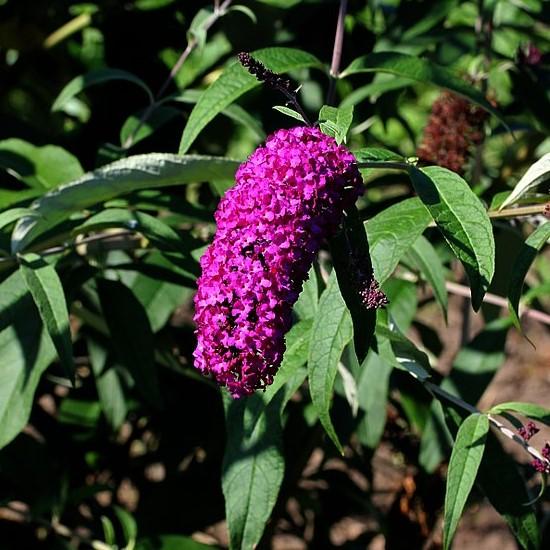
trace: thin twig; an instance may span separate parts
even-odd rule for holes
[[[446,280],[445,285],[448,291],[454,294],[468,298],[471,298],[471,290],[466,286]],[[522,313],[522,314],[533,319],[545,324],[550,325],[550,315],[538,310],[527,307],[526,306]],[[508,301],[506,298],[490,293],[486,293],[483,298],[483,302],[505,308],[508,307]]]
[[[141,116],[135,129],[128,137],[123,144],[123,148],[127,149],[132,146],[134,138],[145,123],[150,117],[153,111],[158,105],[159,100],[161,100],[163,95],[170,84],[175,78],[190,55],[199,43],[196,37],[192,37],[188,42],[186,47],[174,65],[165,81],[163,83],[155,96],[154,102],[150,103]],[[218,0],[214,1],[214,10],[210,16],[205,22],[203,26],[204,31],[207,32],[220,17],[223,16],[233,0],[226,0],[220,5]]]
[[[542,204],[532,205],[529,206],[504,209],[499,211],[489,211],[488,214],[491,219],[505,218],[509,218],[542,214],[549,203]]]
[[[43,257],[62,253],[80,246],[102,241],[120,241],[124,246],[120,249],[128,249],[128,246],[131,241],[130,237],[135,238],[135,233],[128,230],[121,230],[114,233],[101,233],[82,238],[83,239],[68,242],[40,250],[35,250],[36,253]],[[5,264],[11,265],[18,263],[18,256],[15,255],[0,258],[0,265]]]
[[[503,435],[521,446],[534,458],[540,460],[550,467],[550,461],[543,456],[538,450],[530,445],[527,441],[511,430],[493,416],[487,413],[488,421]],[[484,414],[479,409],[443,389],[439,386],[429,381],[422,381],[425,387],[435,398],[440,397],[450,402],[471,414]]]
[[[330,76],[329,89],[327,95],[326,104],[331,105],[334,101],[336,80],[339,75],[343,48],[344,28],[344,23],[347,10],[347,0],[340,0],[340,4],[339,9],[336,29],[333,49],[333,53],[330,71]]]

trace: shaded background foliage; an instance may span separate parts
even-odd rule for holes
[[[403,548],[439,548],[450,438],[438,403],[410,374],[395,368],[388,340],[360,366],[348,338],[336,380],[331,416],[346,453],[342,458],[321,428],[304,381],[311,323],[320,332],[327,323],[315,313],[332,298],[346,315],[339,293],[322,295],[330,262],[325,250],[296,311],[294,356],[285,358],[293,372],[282,395],[266,393],[228,408],[229,430],[220,391],[192,370],[193,333],[191,301],[198,253],[215,231],[212,215],[221,190],[227,188],[231,166],[219,177],[190,178],[189,184],[132,193],[108,206],[146,212],[175,231],[183,250],[166,250],[174,235],[148,219],[139,220],[140,235],[121,235],[120,240],[83,244],[55,258],[71,316],[77,384],[72,388],[49,340],[37,351],[41,323],[37,310],[12,264],[3,268],[1,325],[6,366],[15,341],[35,371],[25,372],[14,400],[31,411],[27,427],[15,439],[9,416],[4,416],[0,465],[0,544],[2,548],[195,548],[228,544],[222,481],[230,477],[231,466],[272,451],[273,471],[281,466],[280,447],[286,466],[279,497],[268,482],[260,490],[275,505],[260,544],[280,548],[372,547]],[[50,110],[63,87],[76,76],[107,67],[129,71],[157,92],[188,41],[187,31],[197,11],[209,3],[169,0],[141,0],[92,2],[0,0],[0,208],[24,207],[51,187],[133,154],[176,151],[197,95],[168,104],[149,119],[151,133],[127,149],[120,132],[130,116],[140,117],[147,105],[147,94],[129,81],[115,80],[87,88],[54,113]],[[548,152],[550,7],[544,1],[509,2],[350,1],[341,68],[372,51],[402,52],[447,67],[485,94],[516,134],[516,141],[494,116],[486,123],[488,138],[464,169],[467,182],[486,205],[499,205],[530,164]],[[383,288],[390,298],[389,312],[398,328],[429,353],[436,382],[474,405],[505,360],[505,342],[510,324],[499,309],[485,304],[482,317],[472,317],[468,303],[451,296],[448,329],[436,302],[445,304],[446,290],[434,301],[436,275],[426,273],[435,265],[447,279],[465,283],[464,273],[436,228],[426,228],[426,242],[416,239],[431,219],[419,204],[403,201],[416,195],[405,173],[364,170],[369,192],[359,204],[378,272],[387,271]],[[329,64],[338,4],[331,1],[249,1],[257,22],[241,11],[228,12],[210,31],[205,46],[194,51],[165,94],[207,89],[236,52],[275,46],[303,49]],[[336,83],[336,104],[355,103],[354,122],[347,142],[351,148],[384,147],[403,157],[415,156],[433,103],[441,92],[433,83],[374,73],[356,73]],[[216,117],[192,145],[191,152],[243,160],[274,129],[296,123],[270,108],[283,100],[272,91],[258,87],[237,101],[255,119]],[[533,548],[532,519],[537,515],[545,547],[548,542],[548,504],[546,496],[533,509],[522,507],[529,495],[515,475],[498,491],[503,474],[516,467],[497,448],[479,470],[496,493],[493,504],[511,494],[507,511],[522,546]],[[542,221],[536,216],[495,222],[496,272],[490,291],[506,296],[515,258],[526,236]],[[304,68],[291,71],[293,81],[303,85],[298,96],[312,119],[324,103],[329,81],[326,71]],[[528,301],[539,310],[549,309],[550,260],[542,252],[528,276]],[[101,210],[92,204],[45,236],[58,238]],[[232,532],[233,546],[247,548],[263,534],[262,521],[244,543]],[[502,394],[484,398],[484,407],[515,398],[501,386]],[[539,483],[528,464],[520,468],[533,490]],[[474,488],[470,505],[485,511],[482,492]],[[129,227],[119,211],[104,227]],[[544,182],[528,202],[549,200]],[[536,327],[537,344],[546,350],[548,333]],[[394,252],[401,239],[412,234],[411,249]],[[9,255],[10,231],[1,232],[0,247]],[[390,278],[392,253],[400,255],[397,276]],[[45,370],[34,393],[25,390],[39,371]],[[371,149],[362,160],[392,160]],[[234,493],[231,506],[237,511],[247,494]],[[55,145],[64,149],[39,151],[13,138],[38,146]],[[65,32],[70,21],[80,24],[74,32]],[[384,211],[395,217],[371,219]],[[258,424],[244,422],[258,413]]]

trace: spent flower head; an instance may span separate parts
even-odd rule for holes
[[[481,143],[484,138],[483,126],[488,114],[484,110],[465,99],[453,93],[447,91],[442,93],[433,105],[429,119],[424,131],[423,141],[417,151],[417,155],[421,161],[435,164],[449,169],[458,173],[463,173],[473,147]]]

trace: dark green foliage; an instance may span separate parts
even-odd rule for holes
[[[525,352],[519,316],[529,306],[532,323],[548,324],[550,278],[548,214],[550,169],[550,5],[540,0],[482,2],[419,0],[357,2],[273,0],[190,2],[138,0],[100,2],[0,0],[0,541],[5,549],[195,550],[217,547],[240,549],[280,547],[285,538],[295,548],[367,548],[383,539],[388,548],[422,548],[440,541],[446,549],[461,538],[461,516],[491,504],[522,549],[546,548],[550,536],[545,474],[538,479],[528,461],[540,458],[550,420],[550,389],[541,375],[537,405],[514,395],[522,380],[547,368],[548,334],[521,323],[539,351]],[[271,387],[237,401],[193,368],[193,299],[202,254],[216,232],[214,213],[242,161],[277,128],[305,124],[307,119],[354,153],[366,191],[345,213],[334,237],[322,247],[295,307],[283,361]],[[459,174],[417,161],[430,116],[429,148],[447,159],[457,147],[439,140],[431,110],[442,91],[459,94],[486,115],[484,133]],[[288,93],[265,87],[236,60],[239,52],[249,52]],[[366,309],[361,284],[371,271],[390,303],[382,309]],[[516,375],[513,391],[499,395],[507,349]],[[542,430],[537,438],[523,442],[516,430],[530,419]],[[339,7],[346,5],[341,48],[334,41]]]

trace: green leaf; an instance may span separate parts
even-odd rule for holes
[[[372,82],[364,86],[357,88],[344,98],[340,104],[340,107],[351,105],[357,105],[367,98],[370,98],[372,103],[380,96],[387,92],[403,88],[409,86],[415,82],[407,78],[395,77],[381,73],[379,76],[387,78],[381,79],[375,78]]]
[[[389,304],[386,309],[392,322],[396,325],[397,329],[403,334],[407,332],[415,317],[418,305],[417,290],[417,285],[413,282],[395,278],[392,278],[386,281],[382,289],[389,300]]]
[[[12,236],[12,250],[16,252],[21,250],[39,235],[65,219],[72,213],[137,190],[157,188],[188,183],[221,179],[232,179],[239,164],[238,161],[223,158],[193,155],[181,157],[176,155],[155,153],[156,154],[138,155],[119,160],[87,174],[77,180],[62,186],[45,194],[32,204],[32,209],[42,216],[41,218],[24,218],[19,221]]]
[[[435,298],[441,307],[446,320],[447,318],[448,296],[446,288],[443,267],[438,255],[434,248],[431,244],[424,236],[420,236],[415,242],[410,250],[409,254],[418,267],[422,275],[431,286],[433,290]]]
[[[273,382],[264,392],[264,401],[267,405],[284,385],[295,376],[296,372],[305,364],[307,360],[312,327],[312,320],[308,319],[299,322],[291,328],[289,332],[285,335],[286,348],[281,365]]]
[[[139,10],[146,11],[154,10],[162,8],[174,3],[174,2],[178,0],[135,0],[133,7]]]
[[[370,251],[376,280],[381,284],[390,277],[400,260],[410,249],[429,224],[431,220],[430,214],[418,198],[410,198],[387,208],[366,222],[366,229],[370,247]]]
[[[219,113],[244,126],[250,130],[258,141],[263,141],[266,136],[265,132],[260,121],[259,121],[238,104],[230,104]],[[202,90],[188,89],[177,95],[170,98],[170,100],[185,103],[196,104],[204,92]]]
[[[113,365],[108,363],[108,356],[107,351],[91,338],[87,342],[91,367],[96,381],[96,387],[102,410],[109,424],[115,432],[117,431],[125,420],[128,410],[124,393],[120,377]]]
[[[408,372],[414,377],[422,381],[424,381],[431,377],[429,373],[431,369],[428,358],[425,353],[420,350],[409,340],[397,330],[393,330],[379,322],[376,327],[376,335],[378,340],[382,339],[390,341],[391,347],[379,345],[379,353],[384,359],[397,368]]]
[[[98,231],[109,228],[121,228],[142,233],[155,245],[163,250],[187,253],[180,237],[172,228],[159,219],[143,212],[118,208],[111,208],[102,211],[92,216],[72,231],[72,236]]]
[[[313,266],[308,273],[308,278],[304,284],[298,299],[294,306],[294,311],[301,320],[312,319],[315,317],[317,312],[319,299],[319,283],[317,273]]]
[[[273,109],[285,115],[298,120],[301,122],[306,123],[302,115],[298,112],[285,106],[281,106],[277,105],[278,106],[273,106]]]
[[[266,405],[265,396],[259,393],[235,401],[225,393],[224,400],[226,419],[227,441],[223,464],[222,487],[225,498],[226,513],[231,549],[252,549],[258,544],[276,501],[284,472],[284,460],[282,448],[281,406],[283,397],[281,392]]]
[[[508,292],[509,308],[510,313],[515,326],[521,331],[519,317],[519,304],[523,288],[525,277],[532,263],[541,249],[550,238],[550,222],[546,222],[535,230],[526,240],[519,254],[514,263]]]
[[[440,0],[431,6],[432,7],[422,14],[422,18],[416,23],[406,30],[401,37],[401,41],[408,41],[424,34],[438,23],[446,18],[453,7],[457,4],[457,0]]]
[[[549,179],[550,179],[550,153],[547,153],[532,165],[529,168],[516,185],[510,194],[502,203],[499,208],[500,210],[514,203],[523,195],[536,187],[541,183]]]
[[[445,168],[433,166],[419,170],[412,167],[410,171],[411,180],[416,191],[433,218],[454,253],[464,266],[470,282],[472,298],[472,306],[476,311],[480,308],[485,293],[493,277],[495,260],[495,247],[491,223],[483,204],[461,177]]]
[[[119,506],[114,505],[113,508],[122,528],[125,545],[124,550],[133,550],[135,546],[138,529],[136,520],[134,518],[129,512]]]
[[[28,208],[14,208],[0,213],[0,229],[10,225],[22,217],[27,216],[35,216],[38,214],[36,212]]]
[[[111,521],[107,516],[101,515],[100,518],[102,525],[105,542],[107,546],[111,548],[115,546],[116,539],[115,530],[113,525]]]
[[[326,105],[323,106],[320,111],[319,116],[320,126],[323,132],[335,138],[336,142],[339,144],[346,142],[346,137],[353,120],[353,113],[354,109],[353,105],[346,106],[338,108]],[[331,123],[330,128],[323,124],[327,121]]]
[[[477,104],[502,121],[501,115],[492,106],[480,91],[448,69],[433,63],[428,60],[414,56],[395,52],[379,52],[366,55],[355,60],[340,74],[340,79],[356,74],[374,72],[384,72],[411,79],[423,83],[430,83],[454,92]]]
[[[372,272],[369,245],[364,225],[355,206],[351,206],[346,209],[343,224],[343,229],[336,234],[330,241],[330,248],[340,291],[353,320],[354,348],[358,362],[362,362],[367,355],[374,332],[376,321],[376,309],[368,310],[361,300],[358,288],[363,281],[358,281],[358,269],[367,277]],[[356,264],[357,258],[361,258],[360,269]]]
[[[61,147],[50,145],[39,147],[20,139],[12,138],[0,142],[0,168],[7,170],[18,179],[27,185],[39,191],[57,186],[79,177],[83,174],[83,170],[77,158]]]
[[[205,126],[220,112],[246,92],[262,84],[237,62],[228,66],[219,78],[204,92],[191,114],[182,136],[179,151],[180,155],[185,154]],[[277,73],[283,73],[295,69],[307,67],[321,67],[320,61],[309,53],[289,48],[267,48],[250,53],[253,57],[264,64],[269,69]]]
[[[101,412],[100,404],[96,401],[76,399],[66,397],[61,402],[58,413],[58,421],[62,423],[77,426],[85,429],[89,429],[93,430],[97,426]]]
[[[157,106],[151,113],[145,122],[142,122],[143,111],[135,115],[130,116],[123,125],[120,132],[120,143],[122,147],[129,148],[150,136],[163,126],[172,120],[181,116],[181,112],[173,107]]]
[[[478,483],[494,507],[505,519],[524,550],[538,550],[540,546],[540,534],[536,515],[532,505],[525,505],[530,499],[524,480],[518,471],[516,463],[502,447],[499,440],[490,432],[487,438],[484,456],[478,472]]]
[[[500,414],[504,412],[513,412],[518,413],[523,416],[543,423],[550,426],[550,410],[542,406],[533,403],[513,402],[505,402],[492,407],[488,412],[488,414]]]
[[[193,293],[193,289],[183,287],[181,283],[175,284],[171,282],[164,282],[153,276],[149,276],[145,273],[138,273],[131,285],[132,291],[143,307],[147,314],[153,332],[158,332],[166,323],[173,312],[187,300],[189,300]],[[160,254],[156,253],[151,253],[143,265],[147,266],[164,268],[167,270],[175,270],[174,266]]]
[[[240,12],[246,15],[255,25],[257,22],[257,18],[254,12],[247,6],[239,4],[237,4],[228,8],[227,12],[234,11]]]
[[[430,474],[434,473],[448,454],[448,450],[452,448],[453,439],[445,423],[444,415],[441,403],[438,400],[434,399],[431,404],[429,416],[422,432],[418,459],[419,463],[426,472]]]
[[[49,264],[36,254],[30,253],[19,257],[21,271],[26,284],[36,304],[42,320],[51,338],[61,362],[68,377],[74,381],[74,373],[75,367],[74,363],[68,309],[62,285],[54,266]]]
[[[357,428],[357,434],[361,443],[372,449],[376,448],[382,436],[386,422],[388,393],[390,375],[393,369],[392,365],[371,349],[367,357],[361,366],[358,385],[358,398],[359,406],[364,415]]]
[[[482,414],[471,414],[461,425],[458,431],[448,467],[444,519],[444,548],[449,549],[465,505],[474,483],[483,455],[486,437],[489,430],[489,424],[487,416]]]
[[[129,371],[136,385],[137,389],[147,402],[156,407],[160,406],[161,400],[158,380],[154,358],[154,339],[147,315],[142,306],[130,289],[122,283],[105,279],[97,279],[97,289],[102,311],[111,336],[111,340],[119,362]]]
[[[332,399],[334,382],[338,367],[338,363],[346,346],[353,339],[353,326],[350,314],[340,293],[335,272],[330,277],[327,287],[320,300],[318,312],[314,320],[309,350],[308,365],[309,388],[313,404],[327,433],[340,452],[343,452],[343,448],[334,429],[329,413]]]
[[[79,76],[70,81],[63,89],[53,103],[51,110],[56,111],[62,110],[65,105],[74,97],[91,86],[115,80],[123,80],[135,84],[140,87],[146,92],[150,102],[154,103],[154,98],[153,94],[149,88],[143,81],[133,74],[124,70],[107,68],[92,71],[84,75]]]
[[[8,444],[26,425],[30,414],[34,396],[40,377],[56,356],[55,348],[43,327],[42,321],[24,282],[21,271],[16,271],[0,283],[0,355],[2,359],[2,369],[0,369],[0,449]]]
[[[194,39],[196,42],[199,49],[201,49],[205,45],[207,33],[207,25],[209,24],[213,11],[211,7],[203,8],[198,11],[191,22],[188,32],[188,41],[190,42]]]
[[[392,161],[405,162],[405,158],[398,154],[397,154],[390,150],[378,147],[366,147],[358,150],[354,150],[353,153],[358,163],[365,162],[377,162]]]

